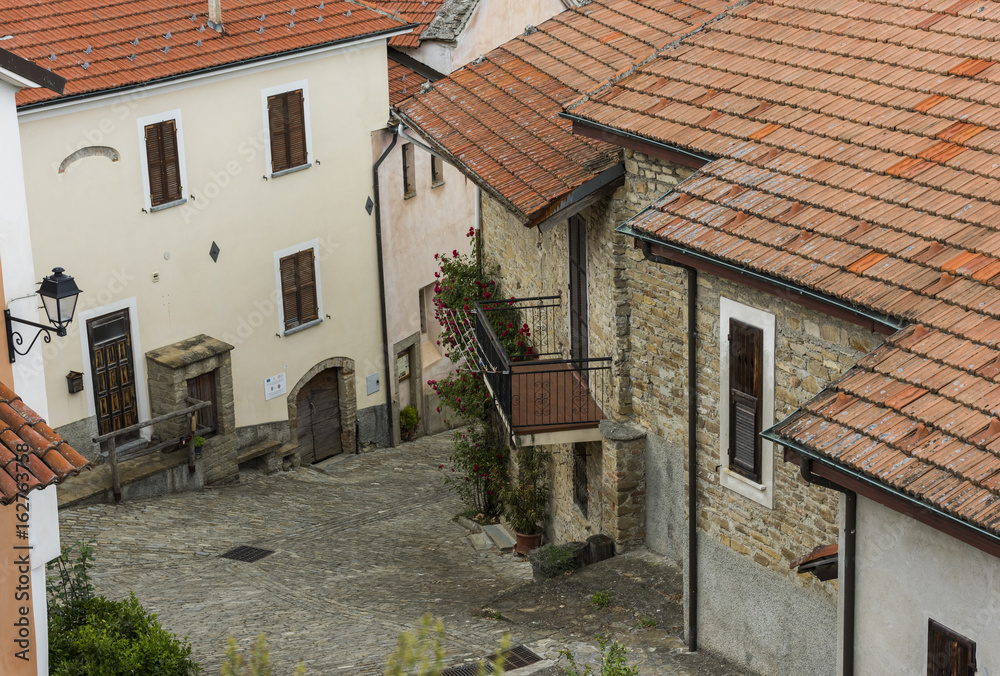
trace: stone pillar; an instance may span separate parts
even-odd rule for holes
[[[620,552],[642,543],[645,537],[645,432],[634,427],[608,420],[600,422],[600,430],[603,437],[602,470],[602,531],[615,540],[616,551]]]

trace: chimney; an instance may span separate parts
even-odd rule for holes
[[[208,0],[209,9],[208,16],[208,26],[221,34],[223,30],[221,0]]]

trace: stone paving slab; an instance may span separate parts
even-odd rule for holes
[[[315,466],[272,475],[244,474],[240,484],[113,505],[66,508],[59,512],[63,544],[95,539],[97,563],[92,575],[98,592],[117,599],[134,591],[147,610],[157,613],[167,630],[192,640],[194,657],[209,674],[218,674],[228,635],[247,650],[261,631],[268,635],[275,675],[289,673],[302,658],[310,675],[383,673],[386,656],[394,650],[399,631],[413,628],[426,611],[444,619],[450,664],[491,654],[508,632],[514,644],[527,643],[542,655],[554,664],[560,647],[592,645],[589,620],[580,625],[542,618],[547,613],[516,610],[529,608],[525,600],[547,590],[531,582],[531,568],[522,558],[493,549],[478,552],[467,537],[470,533],[452,518],[463,506],[443,484],[438,468],[451,451],[451,432],[389,449],[333,458]],[[688,656],[661,667],[658,653],[641,653],[644,673],[717,675],[737,672],[684,670],[702,656]],[[242,544],[275,551],[254,564],[219,558],[221,554]],[[514,604],[499,615],[483,609],[508,602]],[[560,596],[542,596],[550,606]]]
[[[483,527],[484,532],[488,535],[496,547],[502,551],[511,551],[515,546],[516,542],[514,538],[502,524],[492,524]]]

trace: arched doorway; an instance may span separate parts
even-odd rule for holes
[[[291,439],[300,445],[300,456],[303,464],[313,463],[354,449],[356,410],[353,361],[345,358],[331,358],[323,361],[309,370],[289,393],[288,399]]]

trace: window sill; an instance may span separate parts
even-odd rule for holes
[[[152,213],[173,207],[181,205],[187,202],[187,198],[183,198],[170,202],[154,206],[151,206],[149,212]]]
[[[288,336],[292,334],[296,333],[315,326],[320,324],[323,322],[323,318],[319,318],[292,328],[286,329],[283,333],[284,336]]]
[[[271,173],[269,178],[275,178],[279,177],[304,170],[310,168],[312,165],[312,163],[307,163],[305,164]]]
[[[724,467],[720,469],[728,476],[730,480],[736,480],[758,491],[763,492],[767,491],[767,486],[756,482],[728,468]]]
[[[416,191],[410,191],[412,192],[404,193],[403,200],[408,200],[413,198],[417,195]]]
[[[436,188],[445,185],[445,181],[441,180],[437,180],[439,181],[433,181],[431,185],[431,189]]]

